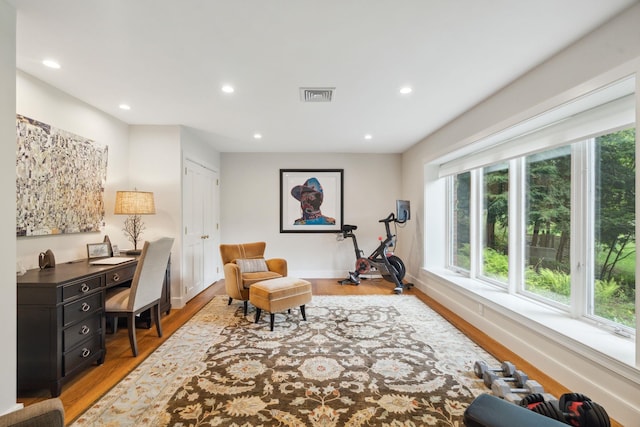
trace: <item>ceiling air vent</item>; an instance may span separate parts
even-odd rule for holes
[[[300,88],[300,96],[302,102],[331,102],[335,88],[329,88]]]

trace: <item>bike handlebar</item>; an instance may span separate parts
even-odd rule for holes
[[[394,213],[390,213],[386,218],[379,220],[380,223],[388,223],[396,220]]]

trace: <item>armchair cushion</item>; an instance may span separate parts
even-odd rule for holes
[[[242,274],[242,279],[243,285],[245,289],[249,289],[251,285],[260,281],[282,277],[282,275],[276,272],[270,271],[266,271],[262,272],[258,272],[246,273]]]
[[[258,272],[262,272],[269,271],[267,264],[264,258],[257,258],[253,259],[237,259],[236,263],[239,267],[242,274]]]

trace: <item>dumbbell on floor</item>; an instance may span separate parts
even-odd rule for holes
[[[574,426],[583,427],[610,427],[610,420],[608,415],[602,406],[590,400],[590,398],[582,394],[576,393],[566,393],[561,396],[559,401],[551,399],[547,400],[543,395],[537,394],[533,394],[525,397],[518,404],[540,414],[566,423]]]
[[[513,388],[506,382],[502,379],[498,379],[492,383],[491,388],[492,392],[497,396],[515,404],[519,404],[522,398],[518,393],[522,394],[524,393],[528,394],[537,393],[544,394],[544,388],[537,381],[529,380],[521,387],[517,388]]]
[[[514,382],[515,387],[519,388],[524,387],[529,378],[523,371],[516,370],[512,377],[501,377],[490,371],[485,371],[482,377],[485,385],[490,388],[494,382],[500,379],[506,382]]]
[[[546,416],[557,420],[564,421],[564,415],[559,409],[557,400],[555,398],[547,399],[544,394],[538,393],[533,393],[522,398],[518,404],[521,406]]]
[[[476,361],[474,364],[474,372],[478,378],[483,378],[484,372],[501,372],[504,377],[512,377],[516,370],[515,365],[510,362],[506,361],[501,364],[500,368],[491,368],[483,361]]]

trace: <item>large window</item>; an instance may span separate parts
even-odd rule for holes
[[[635,329],[635,274],[636,256],[635,233],[635,128],[629,128],[582,141],[476,169],[452,176],[451,230],[452,240],[451,267],[469,272],[470,276],[496,283],[507,283],[510,277],[515,277],[515,291],[551,305],[625,329]],[[522,233],[516,241],[523,251],[515,251],[509,245],[510,228],[518,224]],[[522,253],[521,260],[516,260],[521,276],[509,275],[510,258]],[[523,186],[509,186],[510,168],[521,174]],[[476,199],[480,204],[477,236],[473,232],[473,204]],[[510,200],[523,200],[522,209],[509,210]],[[591,252],[571,247],[574,241],[585,247],[592,248]],[[589,266],[589,274],[584,274],[583,266]],[[475,179],[481,180],[478,186],[473,183]],[[574,268],[579,274],[572,276]],[[472,250],[477,243],[479,250]],[[477,263],[473,258],[477,252]],[[478,271],[472,271],[475,264]]]
[[[633,332],[636,324],[636,257],[636,181],[635,96],[616,92],[609,101],[595,105],[576,113],[575,108],[563,117],[521,131],[520,136],[511,131],[502,141],[492,135],[491,140],[477,142],[482,149],[440,164],[440,175],[448,177],[449,187],[448,218],[450,242],[448,267],[471,278],[501,287],[506,292],[522,295],[566,312],[573,317],[583,317],[619,331]],[[634,80],[620,82],[616,88],[635,87]]]

